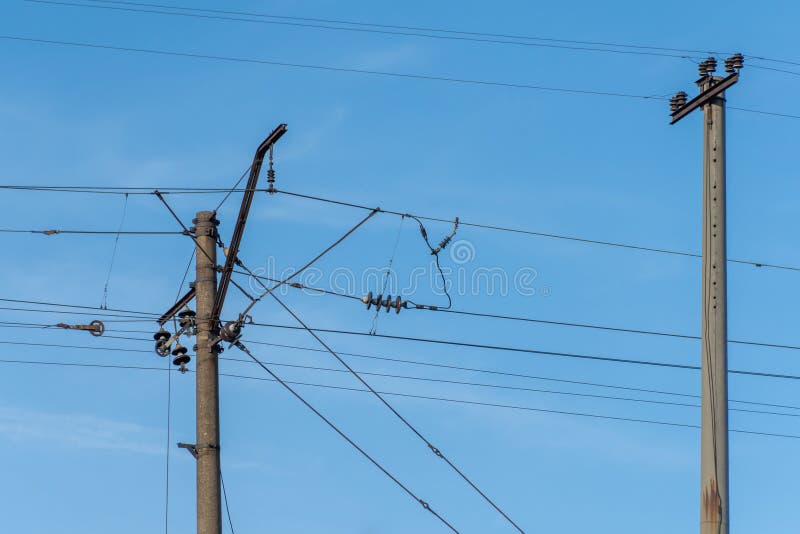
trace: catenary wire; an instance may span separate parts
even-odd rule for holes
[[[0,233],[24,233],[49,235],[59,235],[63,234],[74,235],[142,235],[146,236],[161,235],[181,235],[183,232],[171,231],[120,231],[116,230],[100,231],[96,230],[52,229],[43,230],[27,229],[17,229],[1,228]]]
[[[628,391],[700,399],[700,395],[649,388],[627,386],[589,381],[574,380],[498,370],[430,362],[370,354],[343,352],[338,354],[350,357],[383,361],[434,368],[461,371],[499,376],[552,382]],[[303,351],[327,353],[324,349],[286,344],[257,341],[249,339],[248,343]],[[787,409],[800,410],[800,405],[791,405],[732,399],[728,402]]]
[[[311,329],[302,320],[297,314],[271,291],[270,296],[288,313],[324,348],[365,387],[383,404],[414,434],[423,442],[434,455],[441,459],[493,508],[511,525],[518,531],[524,534],[523,529],[497,504],[483,491],[437,447],[426,437],[390,403],[378,392],[355,370]]]
[[[258,280],[267,293],[287,312],[313,337],[359,381],[366,387],[408,428],[427,446],[432,453],[441,459],[470,486],[511,525],[518,531],[523,534],[524,532],[517,523],[468,477],[445,455],[436,447],[413,425],[404,417],[376,391],[345,361],[334,351],[291,310],[274,292],[275,286],[271,289]],[[246,309],[250,309],[256,303],[255,299]],[[377,211],[373,210],[370,214],[371,217]]]
[[[5,298],[4,298],[0,298],[0,302],[10,302],[27,304],[69,308],[78,309],[96,310],[106,312],[119,312],[129,314],[137,314],[155,317],[159,317],[161,314],[153,312],[135,311],[135,310],[116,308],[102,308],[94,306],[86,306],[82,305],[58,303],[46,301]]]
[[[666,405],[676,406],[697,407],[699,405],[658,400],[598,395],[556,390],[545,390],[533,388],[461,381],[392,373],[382,373],[358,370],[359,374],[381,377],[491,388],[504,390],[523,391],[561,395]],[[605,384],[583,381],[558,379],[546,377],[441,364],[437,364],[369,355],[340,352],[340,355],[374,359],[432,367],[491,374],[497,375],[590,386],[685,397],[700,398],[697,395]],[[143,353],[150,354],[151,350],[122,348],[106,346],[79,345],[59,343],[40,343],[0,340],[0,344],[11,345],[75,349]],[[266,363],[273,366],[332,372],[348,373],[348,370],[271,361]],[[275,347],[328,353],[327,350],[248,340],[247,343]],[[730,399],[730,403],[739,403],[800,410],[800,406],[734,400]],[[794,414],[731,408],[732,411],[793,416]],[[221,356],[219,360],[237,362],[250,362],[250,361]],[[142,338],[122,338],[137,341],[150,341]]]
[[[363,218],[335,241],[301,267],[285,278],[277,283],[271,288],[269,288],[256,278],[256,279],[265,291],[262,294],[255,298],[250,297],[251,302],[240,315],[241,318],[246,315],[258,301],[268,294],[273,295],[274,291],[298,276],[324,256],[339,245],[381,210],[374,207],[367,216]],[[237,258],[237,265],[246,271],[250,276],[254,276],[254,272],[245,266],[241,259]]]
[[[228,190],[222,200],[218,204],[214,210],[214,212],[217,212],[234,192],[242,181],[247,175],[250,171],[252,167],[251,163],[243,172],[232,187]]]
[[[199,243],[196,236],[191,231],[183,222],[174,210],[166,200],[160,191],[156,190],[152,192],[169,212],[176,221],[184,230],[183,235],[190,237],[195,244],[195,251],[200,250],[212,265],[216,265],[216,261],[209,254]],[[235,286],[247,296],[249,296],[241,287],[234,283]]]
[[[553,410],[523,406],[501,404],[440,397],[418,395],[396,392],[382,391],[381,394],[427,400],[500,408],[578,416],[629,422],[634,422],[699,429],[699,425],[694,425],[652,420],[636,419],[605,415]],[[100,364],[61,362],[34,360],[0,359],[0,363],[27,365],[36,365],[62,367],[92,368],[180,372],[176,369],[167,369],[160,367],[153,367],[107,364]],[[365,389],[296,381],[284,381],[288,384],[307,386],[328,389],[370,393]],[[800,435],[792,435],[771,433],[738,429],[730,429],[728,432],[773,437],[800,439]],[[277,382],[268,378],[226,373],[220,373],[220,376],[230,378],[272,382]]]
[[[388,339],[472,348],[540,355],[563,357],[585,360],[659,367],[690,370],[700,370],[701,366],[693,365],[605,356],[541,350],[518,347],[462,342],[457,341],[383,334],[371,334],[364,332],[335,329],[303,327],[299,326],[252,322],[250,326],[295,330],[305,330],[309,329],[314,332]],[[800,380],[800,375],[772,373],[747,370],[728,370],[732,374],[792,380]]]
[[[463,226],[548,238],[579,242],[587,244],[599,245],[682,256],[688,257],[701,258],[701,254],[668,249],[642,246],[619,242],[590,239],[562,234],[551,233],[489,224],[467,222],[459,220],[459,224]],[[317,196],[291,192],[282,190],[274,191],[288,196],[364,210],[370,208],[364,205]],[[773,264],[746,260],[728,259],[727,262],[751,265],[757,267],[764,267],[794,271],[800,271],[800,266],[793,266]],[[382,213],[406,217],[413,216],[422,220],[446,223],[453,222],[444,218],[410,214],[397,211],[382,209]]]
[[[121,218],[117,234],[116,234],[108,270],[104,286],[102,299],[101,308],[106,309],[107,307],[108,289],[115,260],[121,231],[122,231],[127,213],[127,211],[129,196],[125,194]]]
[[[275,373],[271,369],[252,354],[247,347],[238,342],[237,347],[250,357],[256,363],[270,375],[272,379],[281,385],[315,414],[381,471],[406,493],[451,530],[457,534],[459,533],[453,526],[430,506],[428,502],[419,497],[363,449],[358,445],[329,419],[319,411],[312,405],[292,387]]]
[[[227,519],[231,534],[235,534],[235,531],[233,525],[229,506],[229,502],[223,476],[222,470],[220,467],[220,479],[221,485],[224,501]]]
[[[124,321],[107,320],[106,322],[148,322],[154,319],[140,315],[115,313],[106,313],[98,311],[78,311],[54,309],[53,310],[45,309],[40,309],[24,308],[5,306],[0,306],[0,310],[23,312],[54,314],[74,315],[98,317],[104,317],[127,319]],[[57,325],[52,324],[48,326],[53,327]]]
[[[465,226],[532,236],[565,240],[589,244],[613,247],[696,258],[701,258],[701,254],[662,248],[644,246],[621,242],[591,239],[575,236],[489,224],[460,221],[460,225]],[[275,189],[273,192],[295,197],[364,210],[372,210],[376,208],[360,204],[316,196]],[[749,260],[732,259],[728,258],[728,262],[732,263],[749,265],[760,268],[769,268],[796,271],[800,271],[800,266],[785,265]],[[186,190],[179,188],[169,188],[168,191],[159,190],[159,194],[182,194],[199,193],[220,194],[244,191],[243,189],[214,189]],[[393,210],[379,209],[381,213],[404,217],[415,217],[423,220],[448,223],[453,222],[443,218],[412,214]],[[6,188],[35,191],[50,190],[48,186],[0,186],[0,189]],[[130,190],[137,188],[124,187],[114,189],[113,194],[136,194]],[[23,233],[44,233],[53,231],[25,230],[6,230]],[[80,192],[91,192],[86,189],[56,189],[57,192],[75,191]],[[78,233],[116,234],[116,231],[92,232],[82,231]],[[185,232],[153,232],[157,234],[167,234],[171,235],[186,234]],[[770,113],[736,108],[729,108],[768,114]],[[113,192],[109,190],[98,189],[97,193]],[[151,235],[151,232],[135,232],[139,234]],[[267,191],[267,189],[257,188],[256,192]],[[150,192],[141,194],[154,194]]]
[[[627,422],[634,422],[667,426],[700,429],[699,425],[644,419],[612,416],[590,413],[546,409],[515,405],[483,402],[442,397],[382,391],[381,394],[410,398],[435,401],[452,402],[460,404],[510,409],[584,417]],[[291,384],[347,391],[369,393],[369,390],[342,386],[324,385],[298,381],[285,381]],[[800,435],[785,434],[753,431],[741,429],[730,429],[729,432],[746,434],[794,439],[800,439]],[[266,378],[225,373],[220,376],[248,379],[263,381],[273,381]]]
[[[0,306],[0,310],[20,311],[25,312],[99,316],[100,317],[127,318],[132,320],[119,321],[107,320],[105,322],[148,322],[161,314],[116,308],[109,308],[105,310],[99,307],[16,299],[0,298],[0,302],[13,302],[95,310],[100,312],[73,312],[54,310],[7,307]],[[618,332],[698,340],[699,336],[684,334],[627,328],[603,325],[562,321],[554,321],[543,319],[457,310],[437,310],[430,311],[443,311],[456,314],[554,325],[561,326],[603,330]],[[728,343],[760,347],[793,350],[800,350],[800,346],[768,342],[731,339]],[[304,285],[297,282],[284,282],[288,286],[298,289],[304,289],[348,298],[361,301],[360,297]],[[234,270],[240,274],[246,274],[256,279],[261,279],[281,283],[278,279],[255,274],[251,272]],[[53,328],[53,324],[24,323],[30,327]],[[150,318],[137,316],[129,314],[137,314],[150,315]],[[107,312],[124,312],[123,314]]]
[[[435,306],[419,305],[420,307],[411,306],[410,310],[419,310],[450,313],[458,315],[542,324],[558,326],[582,328],[624,333],[659,336],[682,339],[699,340],[701,336],[669,332],[619,327],[604,325],[541,319],[528,317],[453,309],[447,309]],[[364,302],[361,297],[337,291],[305,285],[298,282],[294,282],[285,285],[298,289]],[[728,343],[792,350],[800,350],[800,345],[793,345],[744,340],[729,339]],[[254,278],[276,282],[280,280],[265,276],[243,271],[234,271],[240,274],[248,275]]]
[[[700,404],[696,404],[659,400],[634,398],[565,391],[552,390],[476,382],[424,377],[392,373],[387,373],[358,370],[359,375],[425,382],[486,388],[522,392],[538,393],[574,397],[597,399],[668,406],[696,408],[700,408]],[[348,373],[347,369],[339,369],[311,365],[270,362],[265,362],[271,365],[282,367],[325,372],[342,373]],[[738,408],[728,408],[733,412],[789,417],[800,417],[800,413],[791,413]],[[254,363],[249,360],[237,359],[226,357],[220,357],[220,360],[249,363]]]

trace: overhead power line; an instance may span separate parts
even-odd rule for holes
[[[629,397],[624,397],[567,391],[554,390],[467,381],[389,373],[358,370],[358,374],[368,376],[444,384],[476,387],[521,392],[538,393],[571,397],[608,400],[634,403],[693,408],[701,408],[700,404]],[[297,369],[337,373],[349,373],[350,370],[300,364],[265,362],[271,365]],[[790,417],[800,417],[800,413],[793,413],[748,409],[733,407],[730,411],[754,414]],[[254,363],[249,360],[237,359],[226,357],[220,357],[220,360],[248,363]]]
[[[310,330],[317,333],[328,333],[344,335],[400,340],[423,343],[481,349],[538,355],[564,357],[584,360],[658,367],[691,370],[701,370],[700,366],[694,365],[625,358],[597,355],[533,349],[518,347],[476,343],[461,342],[457,341],[383,334],[372,334],[364,332],[335,329],[316,328],[253,322],[251,326],[296,330]],[[729,374],[733,374],[792,380],[800,380],[800,375],[783,374],[753,371],[749,370],[729,370]]]
[[[123,318],[128,320],[120,321],[107,320],[106,322],[148,322],[153,321],[156,319],[137,315],[128,315],[117,313],[105,313],[98,311],[78,311],[58,309],[38,309],[24,308],[4,306],[0,306],[0,310],[23,312],[41,313],[63,315],[74,315],[98,317]]]
[[[629,422],[633,422],[667,426],[699,429],[700,425],[687,424],[645,419],[602,415],[600,414],[569,411],[536,408],[525,406],[483,402],[413,394],[393,392],[380,392],[383,394],[401,397],[457,403],[461,404],[510,409],[584,417]],[[782,434],[736,429],[732,429],[728,432],[756,435],[800,439],[800,435]],[[330,389],[339,389],[349,391],[369,392],[363,389],[340,386],[323,386]],[[314,387],[320,387],[310,383],[295,382],[296,384]],[[248,377],[257,380],[265,380],[262,378]],[[244,378],[236,375],[225,375]]]
[[[559,326],[581,328],[624,333],[659,336],[682,339],[699,340],[701,336],[669,332],[619,327],[604,325],[542,319],[520,316],[515,316],[504,314],[497,314],[444,308],[426,305],[422,307],[411,307],[410,310],[419,310],[448,313],[467,316]],[[295,289],[307,290],[313,292],[355,300],[363,303],[362,298],[358,296],[336,291],[310,286],[297,282],[285,284]],[[729,343],[763,347],[793,350],[800,350],[800,345],[794,345],[742,340],[729,340]],[[258,280],[264,280],[274,282],[280,282],[277,279],[261,275],[257,275],[250,271],[243,271],[235,270],[236,273],[246,275]]]
[[[421,505],[424,509],[432,514],[441,522],[454,532],[458,534],[458,531],[446,520],[429,505],[429,503],[419,497],[393,475],[376,460],[358,445],[335,424],[312,405],[302,396],[296,390],[290,386],[288,382],[283,380],[267,366],[257,358],[243,345],[240,342],[237,347],[244,352],[256,363],[270,375],[272,379],[281,385],[344,439],[362,455],[381,471],[407,494]]]
[[[338,352],[340,355],[442,369],[472,372],[500,376],[570,384],[661,395],[677,396],[687,398],[701,398],[697,395],[652,389],[608,384],[586,381],[563,379],[527,374],[427,362],[356,353]],[[477,383],[411,375],[372,372],[358,369],[359,374],[421,381],[436,382],[500,389],[548,393],[559,395],[604,398],[611,400],[625,400],[648,403],[692,407],[699,406],[693,404],[634,398],[624,398],[590,394],[585,394],[559,390],[545,390],[498,384]],[[91,345],[81,345],[58,343],[42,343],[19,341],[0,340],[0,344],[103,351],[110,353],[116,352],[151,353],[150,350]],[[265,364],[282,367],[346,373],[346,370],[274,361],[269,361]],[[327,350],[292,345],[248,340],[247,343],[266,346],[314,352],[328,353]],[[735,403],[787,409],[800,410],[800,406],[730,399],[730,403]],[[243,360],[220,355],[219,359],[225,361],[250,363],[250,360]],[[751,410],[730,408],[734,411],[761,413],[773,415],[781,415],[773,412],[755,412]],[[131,340],[148,342],[152,340],[141,338],[123,338]]]
[[[706,55],[718,56],[732,55],[733,52],[693,48],[684,48],[602,41],[583,40],[480,31],[467,31],[426,26],[371,23],[349,20],[278,15],[260,12],[189,7],[172,4],[138,2],[115,0],[84,0],[95,5],[47,0],[29,0],[35,3],[94,8],[114,9],[124,11],[185,16],[236,22],[279,24],[304,28],[351,31],[463,41],[479,43],[524,46],[533,46],[581,51],[669,57],[679,59],[690,59]],[[795,65],[800,65],[800,62],[747,54],[748,62],[753,60]],[[144,7],[171,10],[166,12],[140,9]],[[111,6],[132,6],[137,9],[116,8]],[[232,17],[214,15],[234,15]]]
[[[649,247],[621,242],[598,240],[562,234],[551,233],[519,228],[508,227],[494,224],[478,223],[459,220],[461,226],[471,227],[538,237],[557,239],[596,245],[615,247],[635,250],[697,258],[701,258],[701,254],[662,248]],[[274,192],[289,196],[363,210],[372,208],[360,204],[317,196],[279,190]],[[796,271],[800,271],[800,267],[767,263],[748,260],[728,259],[728,262],[768,268]],[[381,209],[382,213],[405,217],[413,216],[420,219],[428,221],[447,223],[452,222],[445,218],[411,214],[393,210]]]
[[[89,2],[124,5],[141,5],[187,11],[200,11],[210,13],[241,15],[276,19],[317,22],[369,27],[433,32],[449,34],[466,35],[562,43],[638,49],[718,55],[732,54],[730,52],[726,52],[703,49],[692,49],[612,42],[579,40],[528,35],[457,30],[450,28],[441,28],[426,26],[417,26],[371,23],[362,21],[277,15],[260,12],[227,10],[187,7],[174,5],[107,0],[85,0]]]
[[[476,373],[512,378],[516,378],[586,386],[670,396],[675,396],[683,398],[701,398],[700,395],[658,389],[628,386],[614,384],[558,378],[551,376],[534,375],[523,373],[439,363],[384,356],[380,355],[346,352],[339,352],[340,355],[352,357],[405,364],[417,366]],[[323,349],[285,344],[248,340],[248,343],[296,350],[328,353]],[[779,408],[800,410],[800,406],[752,401],[729,399],[729,403],[737,403]]]
[[[73,230],[51,229],[41,230],[15,229],[1,228],[0,233],[27,233],[49,235],[69,234],[78,235],[164,235],[180,235],[184,232],[170,231],[121,231],[111,230],[107,231],[89,230]]]
[[[486,86],[585,95],[616,97],[640,100],[666,101],[667,97],[656,95],[644,95],[620,92],[550,86],[513,82],[507,82],[446,76],[373,70],[310,64],[234,56],[227,56],[146,48],[128,47],[95,43],[26,37],[6,34],[0,35],[0,39],[12,41],[78,48],[107,50],[217,61],[245,64],[255,64],[302,69],[379,76],[400,79],[414,79],[477,86]],[[800,115],[796,116],[746,108],[734,108],[729,109],[790,118],[800,119]]]
[[[524,534],[522,528],[492,499],[482,490],[438,448],[428,439],[406,418],[401,414],[383,397],[355,370],[303,322],[301,318],[274,293],[279,284],[269,288],[259,280],[267,295],[268,294],[289,314],[350,373],[380,401],[405,426],[424,443],[433,454],[442,460],[465,482],[511,525],[520,533]],[[235,345],[241,349],[255,360],[251,353],[239,343]],[[258,300],[254,299],[245,311],[250,310]],[[301,271],[311,264],[316,260],[312,260],[301,269]],[[367,218],[375,214],[377,210],[372,210]],[[249,271],[241,262],[240,266]],[[359,225],[368,219],[365,218]]]
[[[577,51],[607,53],[629,55],[666,57],[678,59],[699,59],[699,57],[652,48],[620,45],[601,45],[597,43],[564,42],[540,39],[469,35],[463,32],[448,32],[443,35],[441,30],[430,30],[403,28],[385,25],[380,30],[377,25],[359,24],[338,22],[315,19],[292,17],[279,17],[284,20],[270,20],[278,17],[245,12],[183,7],[174,5],[116,1],[86,0],[106,5],[93,5],[82,3],[47,0],[25,0],[31,3],[55,6],[89,8],[128,13],[138,13],[156,15],[163,15],[228,22],[276,25],[307,29],[328,30],[386,35],[466,42],[471,43],[561,49]],[[335,26],[330,24],[348,24]],[[426,31],[438,33],[421,33]]]
[[[633,422],[687,428],[700,428],[699,425],[684,424],[664,421],[622,417],[580,412],[552,410],[527,406],[482,402],[444,397],[419,395],[397,392],[381,391],[382,394],[403,397],[442,402],[449,402],[466,405],[474,405],[488,407],[575,416],[627,422]],[[110,364],[98,364],[34,360],[0,359],[0,363],[27,365],[36,365],[62,367],[115,369],[178,372],[178,369],[168,369],[161,367],[153,367]],[[325,384],[286,380],[287,384],[305,386],[343,391],[351,391],[369,393],[366,389],[355,388]],[[731,429],[730,432],[761,436],[800,439],[800,435],[794,435],[754,431],[743,429]],[[228,373],[220,373],[220,375],[228,378],[275,382],[275,380],[268,378]]]
[[[57,307],[80,309],[95,310],[105,312],[119,312],[127,314],[136,314],[158,318],[161,314],[153,312],[148,312],[117,308],[103,308],[96,306],[89,306],[72,304],[56,303],[47,301],[31,300],[4,298],[0,298],[0,302],[10,302],[37,305],[43,305]]]
[[[249,64],[255,64],[324,71],[370,75],[403,79],[413,79],[453,83],[477,86],[488,86],[573,94],[616,97],[640,100],[651,100],[666,101],[666,97],[619,92],[550,86],[522,83],[462,78],[443,76],[373,70],[300,63],[232,56],[173,51],[161,49],[127,47],[85,42],[34,38],[11,35],[0,35],[0,39],[30,43],[77,48],[107,50],[147,54]]]
[[[702,254],[665,248],[645,246],[617,241],[593,239],[579,236],[492,224],[464,221],[460,219],[459,224],[463,226],[544,238],[563,240],[587,244],[666,254],[700,259]],[[155,194],[152,188],[132,187],[70,186],[40,186],[0,185],[0,189],[9,189],[31,191],[65,192],[121,195],[130,194],[151,195]],[[377,210],[378,212],[402,217],[415,217],[422,220],[452,224],[452,220],[441,217],[422,215],[388,209],[376,208],[356,203],[312,195],[273,189],[271,192],[304,199],[364,210]],[[179,194],[225,194],[244,191],[244,189],[212,188],[196,188],[166,187],[157,190],[160,195]],[[760,261],[735,259],[728,258],[729,263],[748,265],[760,268],[768,268],[793,271],[800,271],[800,266],[772,263]],[[266,188],[256,188],[255,192],[268,192]],[[169,234],[185,234],[185,232],[162,232]],[[111,231],[107,233],[118,233]]]

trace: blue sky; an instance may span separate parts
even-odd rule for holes
[[[275,153],[279,188],[406,212],[690,252],[700,252],[701,130],[699,115],[669,127],[667,102],[474,85],[50,45],[0,39],[0,157],[4,184],[182,187],[230,187],[249,163],[256,145],[281,121],[289,126]],[[394,397],[391,402],[529,532],[689,532],[699,521],[699,432],[693,429]],[[163,372],[4,364],[0,379],[0,451],[7,460],[0,495],[7,530],[17,532],[157,532],[164,527],[167,374]],[[3,1],[0,34],[10,36],[642,95],[695,94],[696,65],[686,59],[454,41],[186,18],[10,1]],[[221,378],[222,465],[236,532],[439,533],[443,528],[280,387],[266,381]],[[730,2],[713,13],[654,2],[406,2],[400,5],[369,2],[204,0],[191,6],[236,9],[282,15],[743,53],[799,61],[793,2]],[[696,259],[461,227],[455,239],[473,255],[460,264],[445,250],[442,266],[468,280],[480,272],[529,273],[533,294],[490,291],[480,283],[452,295],[457,309],[690,334],[699,334],[700,262]],[[730,110],[728,116],[728,237],[730,258],[798,266],[796,203],[800,191],[793,159],[798,120]],[[512,532],[503,521],[375,399],[363,393],[303,387],[299,391],[463,532]],[[698,341],[509,322],[409,310],[379,318],[377,332],[699,365]],[[335,350],[565,379],[699,394],[699,373],[324,333]],[[100,306],[115,236],[1,234],[7,258],[0,297]],[[796,532],[797,440],[735,434],[731,436],[731,531]],[[301,266],[365,215],[356,210],[263,193],[257,194],[240,255],[250,267],[278,270]],[[121,236],[111,272],[107,306],[158,312],[172,304],[194,243],[184,236]],[[731,264],[729,271],[729,338],[796,345],[797,272]],[[696,425],[699,409],[369,376],[379,390]],[[399,282],[423,267],[430,275],[430,257],[414,222],[380,213],[318,264],[319,286],[332,287],[332,274],[347,269],[357,280],[392,263]],[[120,223],[124,197],[5,190],[0,228],[115,230]],[[6,344],[5,359],[166,367],[145,342],[72,331],[4,328],[2,341],[93,346],[101,350]],[[173,443],[194,441],[194,375],[172,374],[169,528],[176,533],[194,529],[194,460]],[[583,393],[675,401],[668,397],[347,357],[358,370]],[[793,114],[798,78],[745,65],[741,82],[727,94],[730,106]],[[373,315],[351,300],[290,292],[284,299],[310,326],[369,332]],[[729,354],[731,368],[796,374],[795,352],[732,344]],[[795,405],[796,386],[787,381],[731,376],[731,399]],[[124,230],[176,230],[175,222],[154,196],[130,196]],[[730,428],[800,435],[797,417],[731,412]],[[270,362],[337,367],[325,353],[252,344],[254,354]],[[247,340],[319,348],[304,332],[248,327]],[[86,321],[96,317],[0,309],[0,321],[49,324]],[[346,374],[276,367],[286,379],[352,387],[358,384]],[[169,200],[184,221],[221,200],[215,195],[173,195]],[[257,322],[292,324],[292,318],[266,298],[252,312]],[[220,209],[221,234],[228,239],[239,207],[237,194]],[[416,302],[442,304],[443,295],[422,282],[405,294]],[[264,376],[254,365],[223,361],[224,373]],[[235,315],[248,302],[232,288],[225,312]],[[452,229],[447,223],[429,223],[428,231],[435,242]],[[151,323],[108,323],[108,329],[153,330]],[[355,294],[379,289],[359,284]]]

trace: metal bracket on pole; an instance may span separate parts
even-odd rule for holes
[[[195,296],[195,288],[193,287],[182,297],[168,310],[158,319],[158,323],[162,326],[174,316],[180,310],[190,302]]]
[[[196,460],[197,458],[197,450],[195,445],[186,443],[178,442],[177,445],[180,448],[186,449]]]
[[[250,175],[246,186],[237,220],[227,252],[226,261],[221,273],[211,317],[213,322],[218,322],[232,274],[234,266],[238,260],[237,255],[254,195],[264,157],[273,146],[283,135],[287,129],[287,124],[280,124],[259,146],[256,151],[250,171]]]

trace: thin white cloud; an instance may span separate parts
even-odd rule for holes
[[[67,446],[82,449],[98,449],[139,454],[158,455],[164,452],[159,431],[142,425],[84,414],[48,412],[0,405],[0,439],[20,443],[37,442],[41,444],[51,441],[61,447]]]

